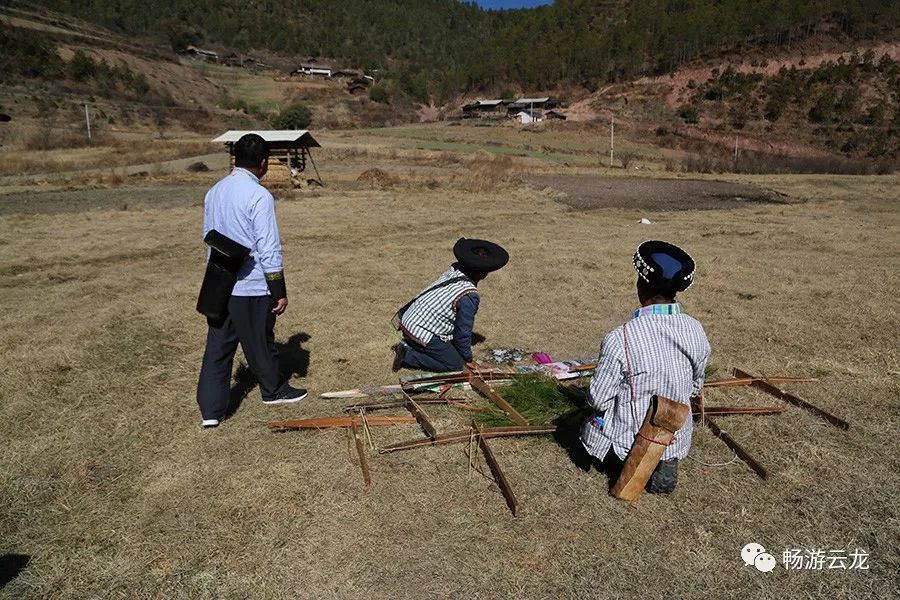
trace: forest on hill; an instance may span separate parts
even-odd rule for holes
[[[476,4],[444,0],[167,0],[165,10],[149,8],[145,0],[40,0],[36,3],[125,33],[165,40],[177,49],[188,44],[213,43],[241,52],[259,48],[295,57],[320,56],[344,60],[348,66],[376,69],[402,83],[408,93],[420,100],[444,100],[464,91],[499,90],[506,86],[550,87],[562,83],[592,88],[606,82],[624,80],[638,75],[663,73],[701,57],[750,48],[785,46],[820,33],[848,41],[887,37],[900,26],[900,1],[886,0],[562,0],[534,9],[498,12],[481,10]]]

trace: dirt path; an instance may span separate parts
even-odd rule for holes
[[[189,165],[199,161],[205,163],[210,170],[225,172],[228,166],[228,156],[223,152],[206,154],[176,159],[168,161],[103,168],[98,168],[0,177],[0,198],[5,194],[21,192],[25,190],[34,189],[35,183],[64,183],[67,178],[77,177],[81,178],[112,173],[125,177],[143,174],[172,174],[183,173]]]
[[[537,189],[550,188],[560,193],[559,201],[575,209],[586,210],[598,208],[627,208],[659,211],[708,210],[734,208],[753,203],[787,203],[786,199],[776,192],[752,185],[728,182],[687,179],[662,179],[635,177],[609,177],[601,175],[558,175],[536,175],[528,178],[528,183]]]

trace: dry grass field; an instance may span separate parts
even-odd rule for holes
[[[29,565],[0,591],[1,598],[732,598],[896,598],[900,568],[900,369],[896,291],[900,285],[900,176],[731,176],[733,182],[778,191],[780,202],[704,202],[700,210],[665,210],[636,193],[632,205],[583,209],[568,205],[553,190],[526,186],[527,170],[563,177],[576,169],[522,158],[491,162],[418,160],[415,150],[373,148],[335,149],[319,166],[328,187],[298,192],[276,190],[291,304],[275,329],[285,364],[311,397],[299,405],[265,407],[253,389],[218,430],[201,431],[194,396],[206,325],[193,308],[203,270],[202,197],[215,173],[84,190],[40,191],[0,195],[0,555],[27,554]],[[513,518],[483,463],[471,474],[463,445],[371,456],[374,485],[366,489],[345,431],[269,433],[269,419],[337,414],[345,402],[317,398],[320,392],[393,381],[391,313],[448,265],[458,236],[483,236],[504,243],[512,257],[508,267],[484,281],[476,331],[486,338],[477,348],[516,346],[565,358],[593,358],[604,332],[625,320],[635,303],[631,253],[640,241],[653,237],[681,243],[699,261],[697,284],[682,296],[687,311],[706,325],[717,377],[736,366],[769,374],[811,375],[820,379],[795,391],[852,422],[846,433],[793,406],[778,417],[723,417],[719,422],[773,473],[764,483],[740,461],[726,465],[731,452],[707,430],[698,429],[676,493],[628,506],[608,496],[605,475],[580,470],[552,437],[499,440],[492,444],[523,505]],[[780,560],[785,548],[867,550],[870,569],[758,572],[742,563],[739,549],[749,541],[761,543]],[[709,403],[778,404],[759,392],[712,390]],[[443,431],[464,426],[470,415],[450,408],[429,410]],[[354,177],[370,166],[385,169],[397,178],[390,185],[361,185]],[[417,428],[405,425],[374,431],[381,445],[421,435]],[[239,366],[236,400],[247,388]]]

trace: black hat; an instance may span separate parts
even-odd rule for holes
[[[461,267],[465,270],[484,272],[496,271],[506,265],[509,259],[508,252],[498,244],[484,240],[461,238],[454,245],[453,252]]]
[[[638,248],[633,257],[634,267],[640,277],[654,290],[671,295],[686,290],[693,282],[695,267],[695,262],[689,254],[673,244],[662,241],[651,240],[643,242]]]

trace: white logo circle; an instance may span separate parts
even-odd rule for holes
[[[765,548],[760,544],[751,542],[744,546],[741,551],[741,558],[746,566],[753,566],[757,556],[766,552]]]
[[[754,565],[760,572],[772,572],[776,566],[776,560],[774,556],[766,552],[764,552],[757,555],[754,561]]]

